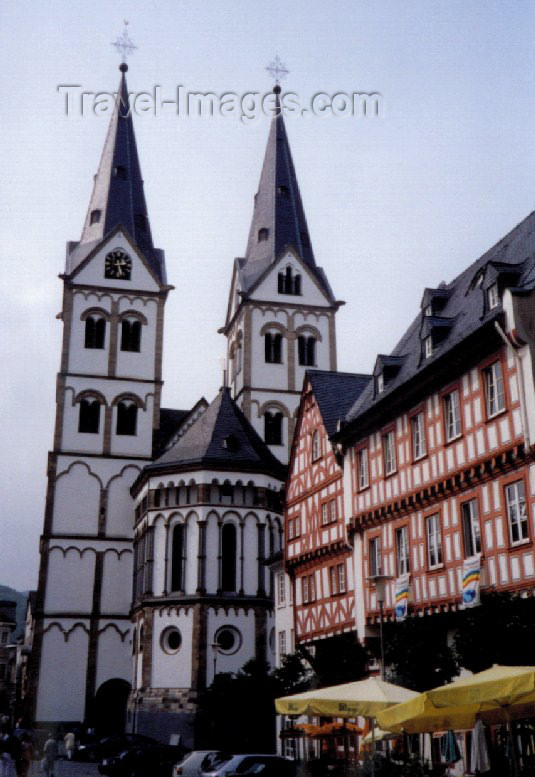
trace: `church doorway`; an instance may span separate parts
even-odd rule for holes
[[[98,689],[94,700],[92,720],[97,736],[101,737],[124,733],[126,720],[126,709],[131,687],[127,681],[118,678],[106,681]]]

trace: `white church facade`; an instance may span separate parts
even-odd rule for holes
[[[315,264],[282,115],[273,116],[246,256],[235,261],[224,333],[228,341],[228,383],[210,405],[202,399],[189,411],[161,409],[164,308],[169,290],[163,252],[153,246],[123,64],[118,103],[110,124],[80,242],[68,244],[62,309],[63,337],[53,449],[50,453],[30,682],[33,693],[32,718],[40,725],[96,722],[109,731],[124,725],[127,705],[130,727],[179,733],[193,745],[196,693],[211,684],[215,671],[238,671],[249,658],[276,660],[272,580],[267,562],[282,550],[282,489],[305,368],[336,369],[335,314],[338,306],[323,271]]]

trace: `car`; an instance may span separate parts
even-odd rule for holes
[[[172,773],[172,777],[200,777],[204,770],[209,769],[214,769],[230,760],[233,756],[223,751],[211,750],[197,750],[190,753],[181,761],[174,766]]]
[[[158,741],[150,737],[137,734],[127,733],[103,738],[97,742],[82,744],[73,752],[73,760],[82,761],[98,762],[105,758],[117,755],[122,752],[135,746],[150,744],[160,744]]]
[[[294,777],[295,773],[295,763],[280,756],[267,754],[243,754],[236,755],[226,762],[213,768],[201,772],[201,777],[240,777],[243,775],[253,775],[257,774],[263,777]]]
[[[152,777],[156,774],[160,777],[171,777],[174,764],[185,755],[186,749],[179,745],[150,744],[141,746],[135,746],[115,756],[103,759],[98,767],[99,773],[108,777]]]

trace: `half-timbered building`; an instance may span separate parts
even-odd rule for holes
[[[289,467],[285,521],[285,547],[286,569],[292,585],[294,608],[294,631],[296,644],[311,642],[355,629],[355,584],[351,547],[348,542],[346,526],[348,519],[344,507],[342,467],[331,441],[338,423],[370,381],[370,376],[311,370],[306,374]],[[283,583],[279,571],[279,586]]]
[[[380,612],[374,577],[383,576],[386,581],[384,606],[387,619],[407,613],[424,614],[463,608],[477,599],[477,585],[528,595],[535,589],[534,535],[535,479],[535,418],[533,358],[535,323],[535,217],[533,213],[453,281],[424,291],[420,312],[389,356],[378,355],[372,380],[355,401],[336,440],[344,450],[345,513],[354,545],[356,622],[359,638],[372,634]]]

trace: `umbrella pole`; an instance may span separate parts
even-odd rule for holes
[[[375,773],[375,732],[376,720],[373,716],[371,719],[372,731],[372,747],[371,770],[371,777],[374,777]]]
[[[512,728],[512,724],[509,710],[507,708],[506,713],[507,717],[506,728],[507,729],[512,759],[512,773],[513,777],[518,777],[519,772],[518,765],[517,755],[513,733]]]

